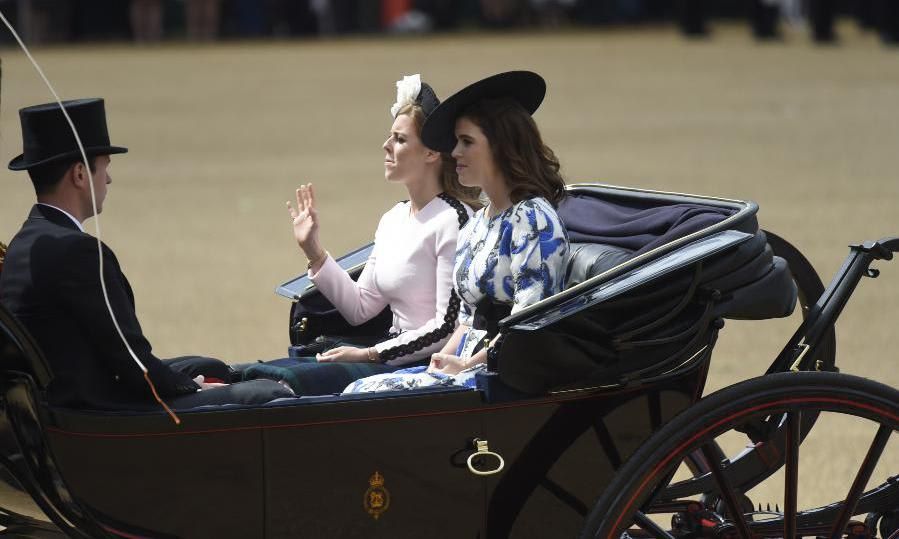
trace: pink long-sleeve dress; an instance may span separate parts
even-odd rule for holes
[[[454,261],[459,230],[472,214],[471,208],[441,193],[413,215],[410,202],[400,202],[382,216],[375,234],[374,248],[359,279],[355,281],[329,256],[317,272],[310,271],[309,276],[319,290],[337,309],[350,324],[357,325],[373,318],[389,305],[393,314],[390,337],[375,346],[381,361],[366,363],[317,363],[314,358],[290,358],[252,365],[243,370],[243,379],[268,378],[286,381],[298,395],[324,394],[339,392],[353,380],[374,374],[390,372],[399,368],[428,361],[432,353],[439,351],[457,325],[459,299],[451,299]]]

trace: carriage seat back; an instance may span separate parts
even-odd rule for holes
[[[24,373],[30,376],[40,389],[46,389],[52,378],[52,372],[50,366],[35,340],[27,330],[15,316],[0,304],[0,368],[4,372],[14,371]]]
[[[46,388],[52,378],[51,369],[46,359],[32,336],[16,317],[0,303],[0,369],[5,372],[14,371],[21,372],[29,375],[40,388]],[[2,273],[4,259],[8,248],[4,243],[0,242],[0,273]]]

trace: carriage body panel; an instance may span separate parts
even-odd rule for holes
[[[568,392],[511,402],[489,403],[478,390],[437,390],[362,398],[328,397],[274,403],[262,408],[218,407],[179,414],[183,424],[176,427],[164,413],[103,413],[51,408],[33,401],[36,387],[25,377],[8,388],[6,402],[29,402],[31,406],[8,406],[4,411],[15,419],[3,437],[32,445],[12,454],[14,474],[29,491],[40,493],[66,521],[95,522],[109,536],[192,537],[289,537],[301,535],[328,537],[397,537],[441,523],[440,537],[481,537],[489,527],[527,536],[551,523],[554,530],[578,530],[582,523],[584,512],[623,459],[666,420],[695,401],[700,391],[707,356],[680,376],[648,386]],[[506,468],[495,476],[474,475],[465,462],[475,452],[474,439],[484,440],[506,460]],[[367,497],[381,492],[389,498],[378,507]],[[447,506],[458,516],[450,521],[443,521]],[[596,437],[595,427],[601,426],[604,436]]]

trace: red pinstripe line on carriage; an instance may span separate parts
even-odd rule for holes
[[[526,407],[595,399],[595,395],[573,398],[548,399],[523,403],[513,403],[493,406],[434,412],[426,412],[373,417],[315,421],[302,423],[279,424],[273,425],[255,425],[251,426],[200,430],[189,432],[135,433],[124,434],[110,433],[95,433],[71,431],[51,426],[45,427],[46,431],[64,435],[83,437],[104,438],[132,438],[174,436],[206,434],[260,430],[312,427],[333,424],[343,424],[347,423],[402,419],[421,417],[487,412],[504,409]],[[604,396],[631,393],[643,388],[634,388],[629,390],[604,393]]]
[[[131,534],[127,532],[121,531],[101,523],[100,525],[104,530],[124,538],[129,539],[151,539],[147,536],[135,535]]]
[[[879,413],[888,417],[895,421],[899,421],[899,415],[870,405],[862,404],[847,400],[828,397],[817,397],[813,398],[791,398],[760,405],[733,414],[702,430],[680,445],[656,466],[637,488],[639,493],[671,460],[677,453],[703,435],[719,426],[740,416],[784,404],[819,402],[845,404]],[[628,501],[612,528],[613,534],[620,524],[624,513],[629,511],[639,494],[635,493]],[[606,539],[614,539],[613,535],[609,535]]]

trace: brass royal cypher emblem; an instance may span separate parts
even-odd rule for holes
[[[376,521],[380,515],[388,509],[390,504],[390,496],[389,492],[384,485],[385,483],[384,477],[377,471],[369,478],[369,488],[366,490],[363,501],[363,506],[367,513],[371,515]]]

